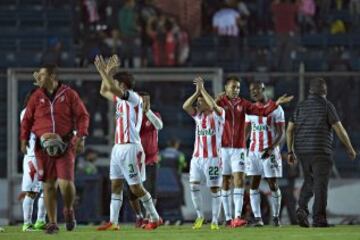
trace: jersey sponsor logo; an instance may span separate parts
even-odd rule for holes
[[[129,178],[136,178],[138,174],[139,173],[131,173],[130,175],[129,173]]]
[[[268,130],[268,126],[266,125],[261,124],[257,124],[253,123],[252,126],[253,131],[257,131],[261,132],[262,131],[266,131]]]
[[[211,136],[215,135],[215,130],[213,129],[198,129],[198,136]]]

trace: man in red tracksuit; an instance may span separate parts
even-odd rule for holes
[[[83,103],[76,92],[68,86],[58,81],[56,74],[56,67],[52,65],[47,65],[40,68],[36,78],[36,83],[39,87],[32,95],[27,105],[25,115],[21,124],[21,150],[25,154],[30,132],[35,133],[37,139],[35,149],[35,153],[39,166],[39,179],[44,182],[44,191],[45,203],[48,214],[49,223],[45,231],[50,234],[58,232],[56,209],[57,205],[57,199],[56,195],[58,182],[63,197],[64,205],[64,216],[66,224],[66,229],[69,231],[73,230],[76,224],[74,214],[73,205],[75,196],[74,171],[75,154],[84,151],[84,140],[88,133],[89,119],[89,115]],[[40,143],[41,137],[49,133],[54,133],[61,137],[61,141],[67,146],[64,151],[55,156],[50,156],[48,152],[44,150]],[[76,130],[76,137],[72,134]]]
[[[156,204],[156,185],[158,162],[159,158],[158,137],[158,131],[163,128],[163,123],[159,112],[153,112],[150,108],[150,97],[149,93],[145,92],[139,92],[139,94],[142,98],[143,102],[143,118],[141,127],[140,132],[141,142],[145,153],[146,175],[146,181],[143,183],[145,188],[149,191],[153,199],[154,205]],[[135,226],[140,227],[148,222],[148,216],[143,216],[139,202],[138,198],[133,194],[129,190],[129,195],[130,203],[132,207],[136,214],[136,221]]]
[[[225,93],[217,98],[217,104],[221,107],[225,109],[225,123],[222,138],[222,150],[221,152],[223,164],[223,181],[222,198],[226,222],[226,226],[237,227],[243,226],[247,222],[241,218],[243,203],[244,190],[245,168],[246,142],[245,133],[245,114],[260,115],[266,116],[278,107],[278,105],[291,101],[292,97],[281,96],[276,103],[272,102],[260,108],[243,98],[239,97],[240,89],[240,79],[235,76],[231,76],[226,79],[225,89]],[[231,184],[231,174],[233,177],[234,186],[233,195],[235,209],[234,218],[233,220],[231,210],[232,203],[231,192],[230,188]]]

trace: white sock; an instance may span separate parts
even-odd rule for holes
[[[232,213],[231,208],[232,210],[231,195],[231,190],[223,190],[221,191],[222,197],[222,204],[223,202],[224,213],[226,221],[231,220],[232,218]]]
[[[221,191],[219,191],[215,193],[211,192],[212,198],[212,223],[217,225],[219,216],[221,205]]]
[[[244,192],[244,188],[235,188],[234,191],[233,195],[235,208],[235,212],[234,217],[237,218],[237,217],[241,218],[243,206]]]
[[[201,195],[200,188],[199,184],[190,184],[190,189],[192,202],[197,214],[198,219],[199,218],[203,218],[204,216],[203,212],[201,208],[202,197]]]
[[[46,210],[44,202],[44,196],[42,192],[39,198],[38,197],[37,212],[37,221],[41,221],[45,222],[46,220]]]
[[[260,200],[260,193],[258,189],[254,190],[250,189],[250,199],[252,211],[253,211],[254,217],[261,217]]]
[[[24,224],[32,224],[32,219],[33,209],[34,199],[30,198],[29,196],[25,196],[24,200],[23,201],[23,212]]]
[[[149,213],[150,217],[150,221],[153,222],[157,221],[159,220],[159,216],[156,209],[151,196],[149,192],[145,192],[147,193],[142,197],[140,197],[140,199],[147,213]]]
[[[110,211],[110,222],[114,224],[118,224],[119,214],[122,205],[123,199],[123,194],[122,192],[119,194],[114,194],[114,192],[111,196]]]
[[[280,189],[279,188],[275,191],[272,191],[272,207],[273,215],[274,217],[278,217],[279,215],[280,210],[281,206],[281,202],[282,196]]]

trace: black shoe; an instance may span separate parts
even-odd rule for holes
[[[64,208],[63,212],[65,221],[66,230],[69,231],[73,231],[76,226],[76,222],[74,214],[74,210],[72,209],[70,209]]]
[[[308,212],[306,210],[299,208],[298,210],[297,208],[296,215],[299,226],[307,228],[311,226],[310,225],[308,219]]]
[[[330,224],[326,222],[315,222],[311,225],[314,227],[322,228],[335,227],[335,226],[334,224]]]
[[[256,217],[258,218],[254,218],[254,220],[251,224],[252,227],[263,227],[264,225],[264,224],[261,217]]]
[[[273,223],[275,227],[281,227],[281,223],[279,217],[273,217]]]
[[[47,234],[57,234],[59,231],[59,226],[58,228],[57,224],[53,223],[49,223],[46,227],[45,232]]]

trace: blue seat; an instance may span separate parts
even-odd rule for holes
[[[38,30],[45,30],[45,22],[44,15],[42,11],[20,11],[22,12],[18,12],[19,26],[20,29],[23,30],[31,30],[29,31]]]
[[[18,21],[17,19],[16,12],[15,11],[1,10],[0,13],[0,30],[1,28],[2,32],[5,32],[4,30],[8,31],[6,30],[16,29],[18,25]],[[0,33],[2,34],[4,33]]]
[[[349,46],[350,44],[350,38],[348,34],[344,33],[345,34],[330,34],[326,36],[326,44],[328,47],[335,46]]]
[[[321,48],[325,47],[326,39],[324,35],[320,33],[315,33],[317,34],[306,34],[302,36],[301,41],[302,45],[306,47],[315,48]]]

